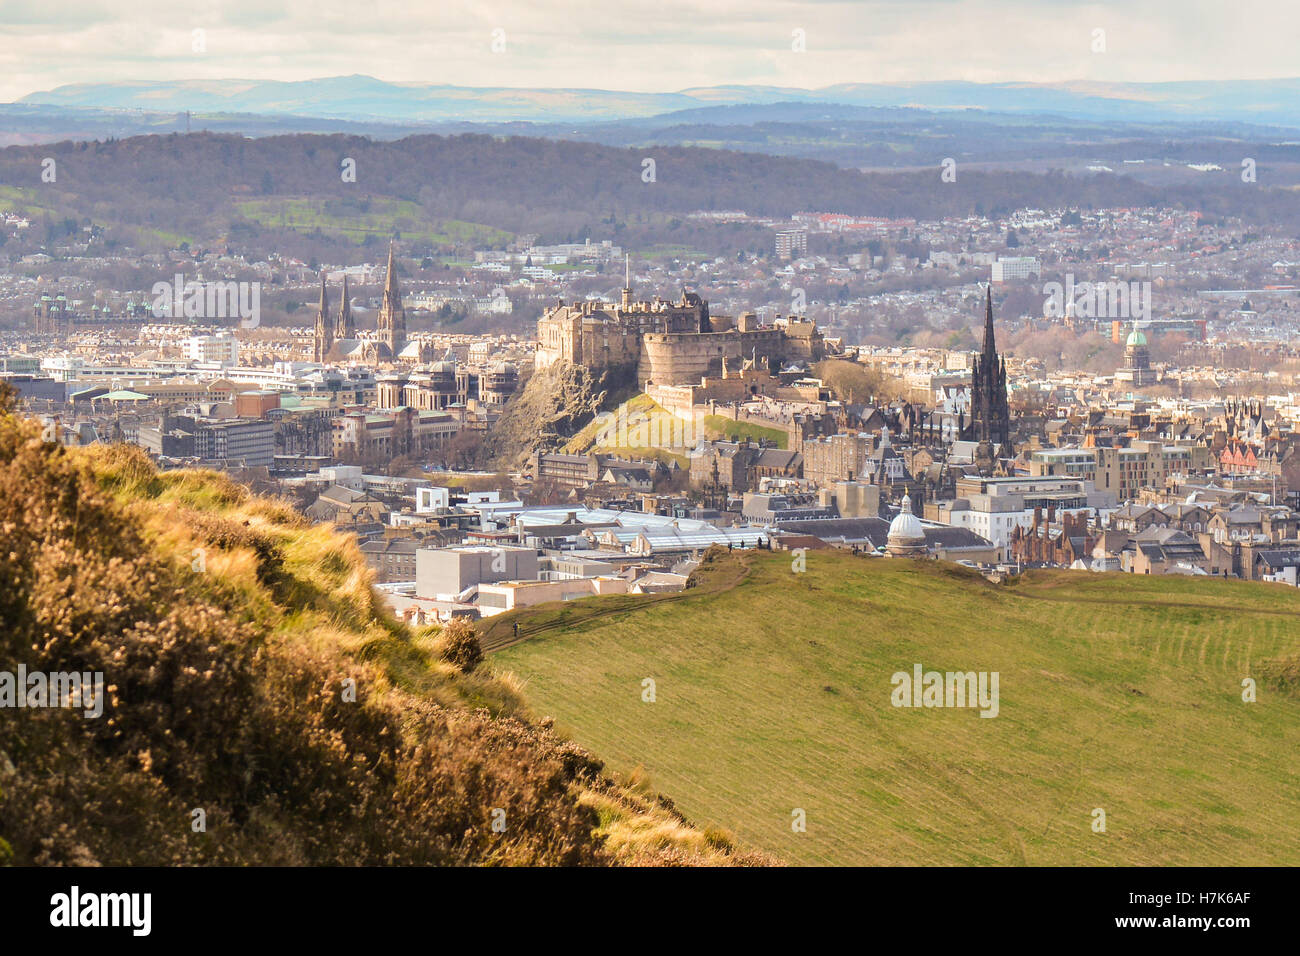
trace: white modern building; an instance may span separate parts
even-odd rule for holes
[[[1002,257],[993,262],[991,266],[991,279],[994,284],[1016,279],[1037,278],[1041,276],[1041,267],[1040,260],[1035,257]]]
[[[186,357],[191,361],[198,363],[216,364],[225,367],[238,366],[239,349],[238,342],[233,336],[226,334],[192,336],[185,339],[183,345]]]
[[[1036,509],[1046,515],[1050,510],[1056,522],[1065,514],[1084,514],[1091,520],[1102,521],[1118,506],[1113,493],[1097,491],[1091,481],[1051,477],[966,478],[958,482],[958,498],[926,505],[926,517],[952,526],[967,528],[1001,548],[1007,547],[1015,527],[1032,528]]]

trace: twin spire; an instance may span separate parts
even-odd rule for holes
[[[322,332],[326,332],[331,340],[354,339],[356,335],[355,321],[351,310],[348,279],[346,272],[343,279],[342,300],[339,311],[333,322],[329,321],[329,311],[328,292],[325,278],[322,273],[320,297],[316,323],[318,335]]]
[[[321,277],[321,290],[315,329],[313,353],[314,362],[324,362],[334,353],[337,342],[357,339],[356,323],[351,310],[348,277],[345,272],[343,280],[342,299],[338,315],[330,322],[328,292],[324,273]],[[395,358],[406,345],[406,318],[397,281],[394,244],[390,241],[386,279],[382,302],[378,315],[377,330],[380,346],[389,358]]]
[[[342,301],[335,327],[335,337],[342,339],[356,339],[356,331],[355,322],[351,311],[348,278],[346,272],[343,278]]]

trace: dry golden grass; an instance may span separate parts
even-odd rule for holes
[[[284,503],[256,498],[221,474],[199,471],[155,472],[139,449],[69,450],[39,441],[39,426],[0,412],[0,523],[7,545],[0,558],[0,659],[23,661],[31,671],[102,670],[111,696],[103,721],[88,720],[70,709],[0,709],[0,860],[25,864],[603,864],[623,862],[638,852],[635,838],[608,848],[596,811],[583,801],[590,790],[618,794],[596,759],[549,729],[520,719],[517,687],[470,666],[435,629],[414,632],[383,614],[356,542],[326,527],[312,527]],[[626,801],[611,818],[635,827],[664,814],[657,805]],[[727,862],[729,854],[675,854],[656,843],[659,862]],[[195,806],[206,812],[206,830],[190,828]],[[492,829],[494,811],[504,811],[505,830]],[[667,841],[695,841],[688,826]]]

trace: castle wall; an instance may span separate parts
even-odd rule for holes
[[[649,381],[662,385],[683,385],[698,384],[703,377],[710,375],[720,375],[724,359],[740,359],[739,334],[733,332],[696,334],[686,333],[653,333],[644,335],[638,371],[638,382],[643,389]]]
[[[539,319],[536,367],[540,369],[562,361],[595,369],[636,365],[639,385],[644,389],[648,383],[665,386],[699,385],[703,377],[719,378],[725,361],[735,369],[751,358],[756,368],[768,368],[794,360],[817,361],[823,356],[823,338],[812,321],[795,321],[774,327],[754,328],[753,317],[747,314],[739,324],[725,316],[709,317],[706,304],[697,300],[673,306],[657,302],[652,305],[613,312],[589,306],[559,306]],[[719,331],[699,331],[703,327]]]
[[[825,357],[824,337],[821,332],[811,320],[791,321],[783,328],[783,361],[797,361],[816,362]]]
[[[535,368],[541,369],[560,362],[581,363],[575,356],[575,349],[580,349],[580,343],[577,334],[578,321],[567,316],[543,317],[538,322],[538,345],[535,355]]]
[[[597,368],[636,364],[641,357],[640,334],[635,325],[597,320],[570,313],[540,319],[538,323],[538,346],[535,356],[535,367],[539,369],[561,362]]]
[[[606,368],[637,365],[642,353],[640,336],[636,329],[603,322],[587,322],[582,325],[579,336],[582,363],[593,368]]]
[[[692,416],[695,403],[695,394],[698,388],[687,385],[676,386],[668,385],[652,385],[646,387],[646,394],[659,405],[671,414],[684,419],[688,419]]]
[[[741,358],[754,358],[756,367],[765,367],[786,361],[793,357],[790,352],[788,339],[781,328],[767,327],[739,333]]]
[[[729,331],[716,333],[655,333],[642,336],[641,356],[638,368],[638,379],[643,388],[649,380],[661,385],[678,385],[699,384],[704,377],[715,378],[721,377],[724,358],[732,366],[738,368],[743,360],[754,357],[760,367],[775,359],[785,358],[784,337],[779,329],[764,329],[750,332]]]

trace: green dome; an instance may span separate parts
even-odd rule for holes
[[[1135,327],[1128,337],[1126,344],[1128,347],[1141,346],[1145,347],[1147,344],[1147,340],[1145,336],[1140,330]]]

